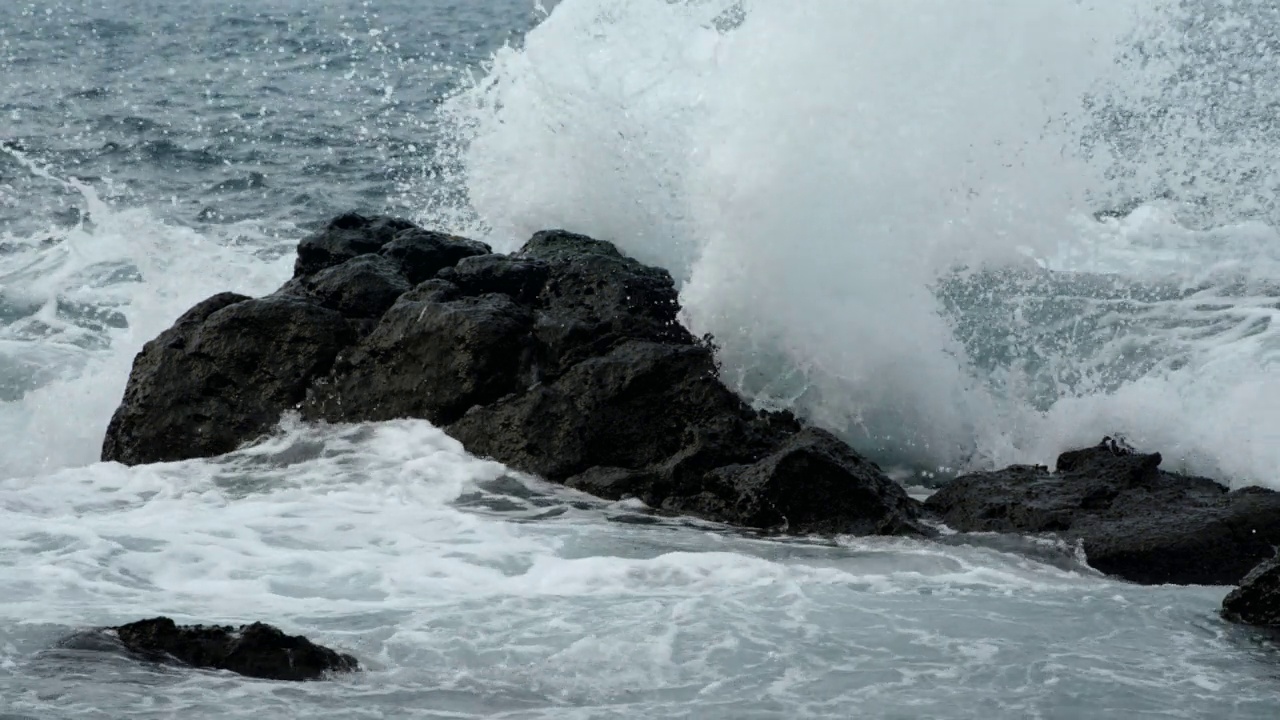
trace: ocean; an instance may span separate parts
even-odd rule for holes
[[[0,719],[104,718],[1274,718],[1280,711],[1280,647],[1273,636],[1225,623],[1216,613],[1227,587],[1141,587],[1099,576],[1075,547],[1031,538],[759,538],[693,519],[653,517],[520,475],[479,457],[422,420],[316,427],[286,416],[273,436],[223,457],[129,468],[97,460],[135,353],[193,303],[217,292],[269,293],[290,277],[296,241],[341,211],[394,214],[514,251],[536,230],[558,227],[599,237],[676,277],[689,329],[716,337],[725,381],[761,407],[786,408],[842,436],[921,497],[956,474],[1019,462],[1051,464],[1058,453],[1114,434],[1165,457],[1165,468],[1280,489],[1280,173],[1280,9],[1265,0],[333,0],[7,0],[0,20]],[[366,671],[317,683],[287,684],[139,663],[61,642],[78,631],[164,614],[184,623],[269,623],[359,657]]]

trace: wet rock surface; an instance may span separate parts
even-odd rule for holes
[[[287,295],[255,299],[224,292],[199,303],[144,348],[135,359],[123,401],[111,419],[104,442],[102,460],[131,464],[188,459],[225,453],[276,425],[283,410],[298,406],[312,382],[328,372],[340,349],[355,341],[355,329],[339,312]]]
[[[480,243],[415,227],[403,220],[346,214],[300,243],[294,277],[275,294],[258,300],[222,294],[197,305],[141,352],[104,443],[103,459],[133,464],[219,454],[267,433],[284,411],[297,409],[310,421],[359,422],[411,417],[429,420],[463,442],[469,451],[607,499],[638,498],[655,509],[760,529],[795,533],[928,534],[917,503],[874,465],[829,433],[806,427],[790,414],[757,412],[720,382],[712,347],[678,323],[678,296],[670,274],[624,256],[610,243],[563,231],[538,232],[514,255],[496,255]]]
[[[1050,534],[1081,543],[1090,565],[1101,572],[1143,584],[1236,584],[1260,562],[1271,557],[1280,541],[1280,494],[1256,487],[1233,491],[1210,479],[1162,471],[1160,453],[1139,453],[1107,438],[1099,446],[1062,453],[1052,474],[1045,466],[1013,466],[994,472],[978,473],[958,478],[925,500],[926,509],[956,531]]]
[[[1280,629],[1280,556],[1276,556],[1259,564],[1241,581],[1240,585],[1227,595],[1223,603],[1223,615],[1227,620],[1253,625]]]
[[[158,617],[128,624],[113,629],[122,645],[130,652],[153,661],[176,662],[193,667],[228,671],[255,678],[294,681],[322,679],[330,673],[356,671],[360,666],[355,658],[315,644],[302,636],[291,636],[270,625],[255,623],[234,628],[229,626],[180,626],[167,617]]]

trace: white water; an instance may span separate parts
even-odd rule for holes
[[[1229,698],[1240,717],[1267,717],[1266,671],[1270,650],[1240,646],[1247,636],[1211,616],[1221,589],[1138,588],[1097,578],[1064,558],[1049,565],[986,548],[870,538],[830,546],[752,540],[706,527],[606,522],[630,514],[628,508],[563,494],[528,480],[529,491],[505,482],[502,466],[468,457],[455,442],[421,421],[323,429],[294,426],[264,445],[213,460],[131,468],[107,465],[0,483],[0,519],[10,540],[0,550],[5,617],[28,622],[0,626],[0,685],[8,711],[46,717],[170,717],[174,713],[216,717],[261,717],[263,712],[300,717],[658,717],[740,718],[863,717],[1108,717],[1180,707],[1181,717],[1204,717]],[[91,653],[49,649],[69,628],[123,622],[160,612],[188,622],[243,622],[264,618],[360,656],[367,672],[302,688],[111,663]]]
[[[92,222],[35,236],[1,236],[0,295],[40,311],[0,328],[0,358],[31,374],[30,388],[0,407],[0,712],[35,717],[850,717],[1259,717],[1275,714],[1275,647],[1215,616],[1224,588],[1139,588],[1103,579],[1072,560],[1071,548],[844,539],[831,544],[758,541],[694,522],[641,523],[635,507],[603,503],[506,475],[421,421],[320,428],[287,423],[271,441],[221,458],[133,468],[94,463],[135,352],[194,302],[217,291],[269,292],[289,274],[293,228],[244,223],[198,232],[159,220],[158,208],[98,199],[103,183],[73,184]],[[1148,202],[1119,220],[1092,219],[1111,159],[1073,153],[1084,122],[1079,99],[1102,79],[1125,90],[1140,81],[1114,62],[1117,41],[1134,30],[1158,34],[1157,2],[748,1],[736,30],[716,31],[717,2],[563,0],[519,48],[500,52],[479,88],[455,98],[446,117],[468,142],[456,148],[470,207],[423,206],[422,218],[481,232],[500,249],[513,249],[533,230],[558,226],[608,237],[643,260],[666,264],[681,281],[690,326],[717,334],[730,379],[764,402],[795,407],[889,459],[941,467],[1050,460],[1058,450],[1113,432],[1231,481],[1276,484],[1280,390],[1270,375],[1277,330],[1246,331],[1277,308],[1266,292],[1227,292],[1217,278],[1274,279],[1280,243],[1265,220],[1189,222],[1183,208]],[[1113,314],[1095,346],[1049,350],[1065,378],[1147,341],[1177,357],[1111,389],[1064,381],[1048,412],[1019,377],[978,374],[931,289],[954,265],[1009,262],[1210,285],[1198,295]],[[72,629],[164,614],[195,623],[267,621],[357,655],[370,671],[334,682],[294,686],[151,668],[53,648]],[[58,311],[58,299],[124,316],[124,330],[84,310]],[[31,181],[62,189],[72,179],[27,163]],[[1014,323],[1044,298],[1011,301]]]
[[[510,250],[537,228],[563,226],[613,239],[637,257],[669,266],[681,281],[688,324],[716,336],[731,378],[763,403],[787,405],[880,451],[882,458],[928,466],[979,467],[1018,461],[1048,462],[1062,449],[1117,431],[1193,470],[1273,485],[1280,462],[1280,386],[1270,373],[1277,332],[1215,334],[1187,344],[1185,331],[1169,332],[1168,351],[1191,354],[1180,370],[1160,368],[1112,392],[1067,387],[1047,414],[1035,410],[1014,379],[997,383],[973,371],[939,310],[931,285],[954,267],[1038,261],[1041,266],[1196,282],[1210,270],[1274,279],[1280,243],[1270,226],[1230,225],[1200,231],[1184,228],[1153,204],[1120,221],[1094,221],[1118,159],[1082,148],[1093,120],[1083,107],[1089,94],[1139,98],[1170,70],[1122,64],[1127,42],[1171,27],[1174,2],[843,2],[636,2],[569,0],[526,38],[523,48],[500,52],[488,77],[451,104],[466,150],[460,159],[475,216],[493,244]],[[1274,299],[1244,297],[1219,312],[1241,328],[1274,317]],[[715,18],[741,8],[738,27],[717,31]],[[1192,306],[1210,295],[1167,309],[1197,322]],[[1058,363],[1085,370],[1096,358],[1067,356]],[[1128,336],[1098,354],[1123,354]],[[1162,147],[1176,153],[1177,139],[1164,138]]]
[[[145,208],[118,208],[102,201],[94,189],[71,178],[59,178],[14,151],[5,150],[43,181],[68,187],[81,196],[89,221],[29,238],[0,234],[0,241],[14,246],[0,273],[0,297],[8,304],[39,308],[36,312],[0,328],[0,344],[15,373],[29,369],[39,384],[23,393],[20,400],[0,402],[0,433],[11,440],[0,457],[0,477],[9,477],[92,463],[99,457],[102,438],[112,412],[119,403],[134,355],[191,305],[220,291],[260,294],[272,291],[290,274],[292,257],[269,251],[280,244],[252,222],[228,226],[224,237],[207,237],[186,228],[163,223]],[[93,321],[116,313],[127,317],[127,328]],[[59,304],[91,309],[94,317],[84,318],[84,311],[59,312]],[[278,258],[264,262],[263,251]]]

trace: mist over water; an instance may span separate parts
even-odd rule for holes
[[[669,267],[681,283],[689,327],[716,336],[727,378],[762,405],[796,409],[891,465],[945,472],[1018,461],[1048,462],[1065,447],[1118,431],[1189,469],[1246,483],[1274,484],[1280,421],[1270,409],[1280,392],[1267,374],[1279,342],[1271,325],[1280,250],[1271,204],[1280,145],[1268,107],[1273,107],[1274,10],[1262,2],[984,2],[972,7],[943,2],[567,2],[500,11],[538,26],[502,47],[479,70],[465,67],[488,53],[447,40],[423,46],[419,27],[392,27],[399,3],[378,12],[263,15],[244,21],[224,11],[201,25],[244,34],[242,50],[179,64],[174,46],[135,62],[127,56],[138,30],[105,18],[86,21],[109,59],[137,83],[166,82],[170,69],[206,88],[202,103],[178,95],[140,125],[118,111],[129,94],[96,74],[85,50],[75,54],[70,109],[100,103],[107,114],[59,145],[27,74],[14,74],[9,112],[20,143],[0,154],[7,207],[44,212],[8,212],[7,248],[31,257],[38,279],[7,275],[3,294],[19,321],[8,324],[7,427],[38,428],[18,394],[63,378],[97,387],[89,423],[50,421],[76,443],[66,462],[53,449],[6,461],[11,471],[86,462],[93,428],[101,428],[133,351],[194,299],[234,283],[155,279],[166,259],[138,286],[129,255],[175,256],[185,237],[215,256],[265,260],[274,270],[246,287],[262,292],[286,275],[288,250],[309,224],[338,207],[388,208],[513,249],[534,230],[555,225],[611,238],[640,259]],[[108,318],[61,351],[32,307],[81,308]],[[275,106],[250,99],[278,92],[289,73],[301,74],[303,138]],[[99,264],[48,240],[71,233],[121,262]],[[1035,268],[1107,274],[1117,281],[1060,286]],[[53,25],[23,29],[13,8],[8,42],[29,35],[60,53]],[[155,302],[165,281],[189,290],[148,322],[139,303]],[[129,244],[124,225],[141,223],[160,244],[156,253]],[[1030,273],[1011,284],[987,272],[1013,266]],[[269,63],[258,75],[244,72],[251,50]],[[453,22],[476,34],[480,17],[461,13]],[[438,112],[436,100],[451,82],[462,84]],[[307,72],[338,73],[342,81],[328,86]],[[104,370],[85,378],[86,349]],[[29,162],[52,163],[50,178],[31,172]],[[334,23],[340,44],[314,33]],[[1152,283],[1180,289],[1155,299]],[[247,280],[232,260],[225,276]]]

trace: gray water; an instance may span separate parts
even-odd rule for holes
[[[191,304],[217,291],[268,292],[289,276],[296,239],[338,211],[391,212],[511,248],[543,226],[592,232],[677,275],[690,326],[717,334],[727,379],[759,404],[790,407],[847,437],[914,486],[1005,462],[1050,462],[1057,451],[1119,431],[1177,464],[1237,484],[1280,485],[1280,388],[1271,369],[1280,349],[1271,159],[1265,76],[1276,45],[1266,3],[835,1],[688,2],[575,0],[553,3],[414,0],[22,2],[0,4],[0,520],[0,718],[174,717],[1273,718],[1280,709],[1280,647],[1268,633],[1224,624],[1216,610],[1227,587],[1137,587],[1098,576],[1074,547],[1020,538],[769,540],[563,491],[474,456],[423,421],[312,428],[287,417],[273,438],[221,458],[130,468],[96,462],[102,435],[137,350]],[[145,664],[63,640],[81,630],[159,614],[204,624],[265,621],[359,656],[366,671],[320,683],[286,684]],[[1184,32],[1196,7],[1211,11],[1199,34]]]

